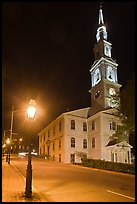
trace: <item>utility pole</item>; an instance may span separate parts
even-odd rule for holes
[[[12,141],[12,135],[13,123],[13,116],[14,106],[12,106],[11,121],[10,134],[10,141]]]
[[[14,106],[12,106],[11,118],[11,122],[10,133],[10,144],[9,153],[9,157],[8,164],[10,164],[10,158],[11,148],[12,140],[12,136],[13,122],[13,116]]]

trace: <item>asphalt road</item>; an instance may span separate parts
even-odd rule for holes
[[[41,195],[45,197],[47,201],[58,202],[135,202],[135,176],[133,175],[123,174],[109,171],[99,170],[91,168],[77,166],[68,164],[56,163],[48,161],[43,159],[32,157],[32,171],[33,169],[32,176],[33,176],[32,180],[32,184],[35,189],[38,190]],[[24,177],[26,177],[27,161],[27,157],[20,158],[16,157],[11,160],[12,163]]]

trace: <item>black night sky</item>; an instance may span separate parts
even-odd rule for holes
[[[88,92],[90,88],[90,71],[91,66],[94,61],[93,48],[96,41],[95,35],[98,24],[99,2],[64,3],[30,2],[6,2],[2,4],[2,127],[3,131],[10,128],[11,108],[13,104],[16,111],[14,115],[13,132],[17,132],[20,136],[26,136],[28,129],[28,122],[25,117],[25,109],[27,104],[31,98],[35,98],[38,108],[37,118],[34,124],[33,134],[37,135],[46,125],[62,113],[71,110],[88,107],[90,106],[90,93]],[[128,79],[130,79],[134,73],[135,63],[135,2],[122,2],[118,3],[110,2],[104,2],[102,7],[103,11],[104,19],[108,34],[108,41],[112,43],[112,57],[119,64],[118,69],[118,79],[120,84],[124,85]]]

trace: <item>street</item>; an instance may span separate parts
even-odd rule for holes
[[[57,202],[135,202],[135,176],[133,175],[124,174],[113,172],[84,167],[73,165],[67,164],[57,163],[39,158],[35,157],[32,157],[32,175],[33,173],[32,184],[34,188],[36,188],[39,193],[45,197],[48,201]],[[11,161],[20,174],[22,174],[25,179],[26,176],[27,160],[27,156],[25,157],[14,156]]]

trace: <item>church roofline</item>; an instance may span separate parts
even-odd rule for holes
[[[96,65],[97,67],[98,65],[101,61],[104,61],[108,63],[113,65],[118,66],[118,64],[111,58],[108,59],[105,57],[106,58],[102,57],[100,59],[95,61],[92,66],[90,70],[91,73],[94,68],[95,70]]]
[[[109,45],[111,46],[113,44],[103,39],[103,43],[104,42]]]
[[[54,123],[55,120],[57,120],[62,117],[66,115],[69,115],[77,117],[85,118],[86,120],[88,112],[90,108],[91,107],[87,107],[85,108],[77,109],[75,110],[62,113],[56,118],[53,120],[47,125],[45,126],[47,127],[43,128],[43,130],[38,133],[39,137],[42,133],[44,133],[47,128],[49,128],[50,124],[51,126],[53,122]],[[73,114],[81,111],[83,110],[87,110],[87,113],[85,114],[86,116],[79,115],[75,114],[77,115]]]

